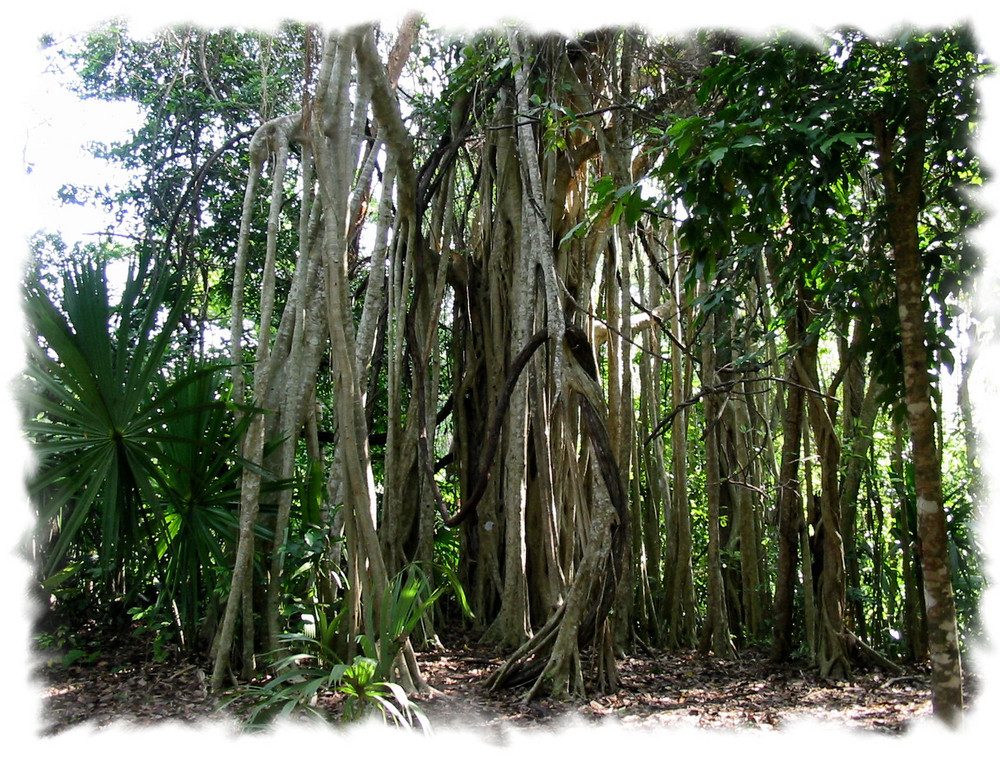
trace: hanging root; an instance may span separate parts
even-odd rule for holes
[[[849,654],[857,656],[862,661],[876,666],[899,677],[905,675],[905,670],[871,647],[857,635],[848,630],[847,635],[847,645]]]

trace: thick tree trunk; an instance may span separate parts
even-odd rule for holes
[[[504,443],[503,497],[505,538],[504,545],[503,590],[499,614],[484,635],[483,640],[511,647],[520,646],[530,635],[526,565],[525,517],[527,488],[526,474],[528,411],[527,381],[525,376],[516,384],[505,420],[503,435]],[[511,341],[514,348],[524,348],[531,332],[533,273],[524,248],[518,248],[519,256],[514,265],[514,285],[511,297],[513,313],[513,334]]]

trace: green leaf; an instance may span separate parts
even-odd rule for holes
[[[718,164],[727,153],[729,149],[725,146],[720,146],[711,150],[708,155],[709,161],[713,164]]]
[[[627,198],[625,209],[625,216],[627,225],[631,227],[636,225],[641,218],[646,208],[646,203],[643,199],[639,188],[635,188]]]
[[[744,135],[737,138],[732,144],[732,148],[743,148],[755,146],[761,146],[765,145],[763,140],[758,135]]]
[[[558,247],[561,248],[565,244],[574,238],[583,238],[589,225],[588,221],[584,220],[571,227],[570,230],[559,240]]]

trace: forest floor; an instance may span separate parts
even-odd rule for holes
[[[482,733],[486,739],[502,739],[505,731],[553,728],[563,722],[608,722],[626,729],[658,729],[666,727],[779,730],[798,722],[832,722],[850,730],[901,734],[914,722],[930,716],[929,672],[924,668],[908,668],[904,676],[892,676],[876,670],[859,671],[848,681],[823,680],[803,662],[775,666],[762,652],[743,651],[736,660],[720,660],[691,651],[644,651],[619,661],[619,687],[614,693],[594,693],[585,701],[559,702],[544,698],[524,704],[525,688],[488,692],[481,682],[502,663],[493,649],[459,639],[448,642],[450,647],[417,653],[422,670],[438,694],[414,699],[435,730],[457,727]],[[41,661],[34,675],[42,697],[40,734],[48,736],[82,725],[99,729],[114,723],[146,725],[162,721],[185,721],[191,723],[236,722],[238,704],[219,712],[219,699],[207,693],[208,662],[172,655],[154,662],[151,647],[133,638],[106,639],[87,662],[67,665],[55,658]],[[344,699],[331,694],[318,699],[335,717]],[[974,694],[975,678],[970,679],[970,697]]]

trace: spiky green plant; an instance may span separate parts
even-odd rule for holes
[[[364,719],[377,712],[384,722],[406,728],[418,727],[425,732],[430,730],[430,723],[399,684],[391,681],[393,664],[402,646],[424,614],[444,591],[444,587],[433,589],[418,564],[414,563],[407,566],[394,577],[384,599],[378,633],[374,635],[362,634],[356,639],[361,652],[350,664],[343,663],[333,652],[328,639],[304,634],[283,635],[284,642],[298,649],[282,655],[271,665],[275,675],[263,687],[247,686],[238,690],[225,704],[232,704],[242,699],[255,699],[246,717],[248,728],[259,728],[276,719],[301,715],[327,719],[326,713],[316,705],[319,694],[330,689],[345,696],[341,720],[348,722]]]
[[[25,284],[25,314],[32,332],[22,396],[25,412],[24,427],[38,460],[38,469],[28,482],[38,519],[37,543],[42,580],[57,580],[74,558],[97,560],[93,585],[108,599],[122,598],[124,607],[132,605],[139,590],[155,578],[172,588],[180,579],[179,565],[190,571],[197,566],[190,556],[207,565],[218,552],[216,537],[228,528],[222,452],[231,448],[232,423],[225,400],[216,394],[218,367],[178,365],[171,340],[186,307],[188,295],[171,276],[154,272],[149,261],[141,260],[131,267],[119,301],[113,306],[103,263],[91,258],[71,265],[55,301],[36,277]],[[195,478],[202,470],[217,470],[213,501],[205,503],[202,490],[197,518],[191,511]],[[162,565],[168,548],[180,554],[180,560]]]

